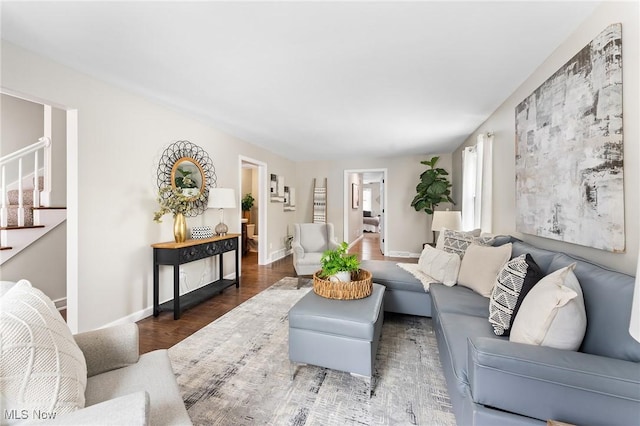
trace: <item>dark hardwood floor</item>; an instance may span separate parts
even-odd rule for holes
[[[179,320],[173,320],[173,312],[163,312],[157,317],[148,317],[138,322],[140,337],[140,354],[154,350],[169,348],[273,284],[282,278],[295,275],[291,255],[264,267],[257,264],[257,253],[249,252],[242,260],[241,288],[229,287],[220,294],[194,307],[183,312]],[[350,253],[357,253],[360,259],[393,260],[412,263],[416,263],[418,259],[410,258],[397,258],[381,256],[379,245],[379,234],[365,233],[363,238],[351,248]]]

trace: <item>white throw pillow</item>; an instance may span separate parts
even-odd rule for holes
[[[502,268],[511,257],[512,245],[513,244],[509,243],[504,245],[496,247],[472,244],[468,247],[462,260],[458,277],[458,284],[470,288],[485,297],[489,298],[495,285],[498,274]]]
[[[584,337],[587,323],[585,306],[581,287],[573,271],[575,263],[548,275],[537,283],[525,297],[514,321],[509,341],[576,351],[580,346]]]
[[[452,253],[448,253],[426,245],[422,252],[418,262],[419,268],[427,275],[448,286],[452,286],[456,284],[461,261],[459,255]]]
[[[32,416],[34,412],[48,413],[57,417],[84,407],[87,376],[86,361],[64,320],[50,299],[41,291],[35,288],[26,280],[20,280],[0,298],[0,334],[2,338],[2,356],[0,360],[0,382],[2,386],[3,412],[14,410],[18,413],[28,413],[29,420],[33,420]],[[10,424],[18,420],[3,418]]]

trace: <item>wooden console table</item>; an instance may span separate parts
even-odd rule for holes
[[[152,244],[154,269],[153,274],[153,293],[154,300],[153,315],[158,316],[160,311],[173,310],[175,320],[180,319],[181,309],[187,309],[221,292],[226,288],[234,284],[238,289],[240,285],[238,238],[241,234],[228,234],[205,239],[196,239],[188,240],[182,243],[168,242]],[[180,278],[179,265],[206,258],[215,256],[220,254],[219,271],[219,279],[183,295],[179,295],[179,284]],[[173,299],[161,304],[159,302],[159,265],[173,265]],[[223,253],[235,250],[235,280],[223,279]]]

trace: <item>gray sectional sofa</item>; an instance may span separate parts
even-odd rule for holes
[[[575,274],[580,283],[584,297],[588,322],[586,334],[578,352],[510,342],[507,337],[496,336],[488,320],[489,299],[461,286],[447,287],[441,284],[431,284],[429,293],[425,293],[420,282],[393,262],[385,261],[364,261],[362,267],[373,271],[374,281],[386,286],[391,300],[388,311],[432,317],[441,360],[458,425],[492,425],[501,424],[520,425],[543,424],[549,419],[580,425],[640,425],[640,344],[631,337],[628,331],[634,283],[634,278],[565,254],[538,248],[513,238],[500,238],[494,245],[512,242],[512,258],[528,252],[546,275],[576,261]],[[417,309],[415,301],[427,301],[431,307]]]

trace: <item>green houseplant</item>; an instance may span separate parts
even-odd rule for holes
[[[347,253],[348,245],[346,242],[342,242],[336,249],[324,251],[321,258],[321,277],[327,278],[331,281],[351,282],[351,273],[359,270],[360,263],[356,255]]]
[[[250,213],[255,201],[255,200],[251,193],[246,193],[248,194],[245,194],[241,201],[241,207],[243,212],[243,216],[249,221],[250,221]]]
[[[410,205],[417,211],[423,211],[432,216],[435,209],[440,203],[449,202],[456,205],[451,197],[451,182],[445,177],[449,175],[445,169],[435,167],[440,157],[436,156],[426,161],[421,161],[421,164],[430,167],[420,175],[420,181],[416,187],[416,194]],[[435,241],[435,231],[434,233],[434,243]]]

